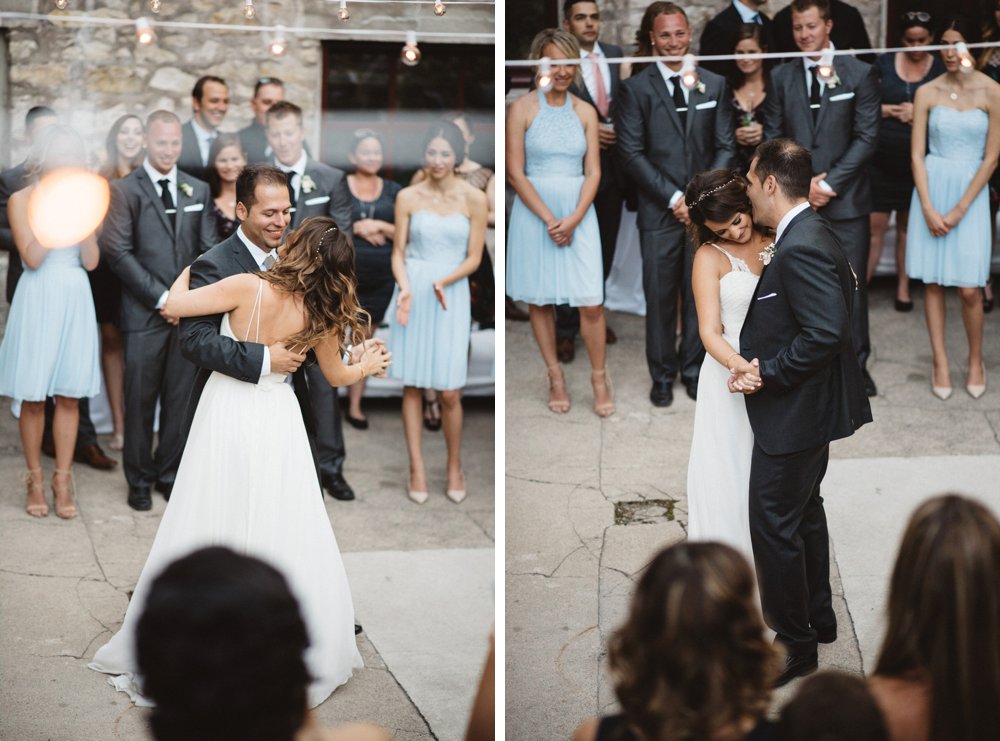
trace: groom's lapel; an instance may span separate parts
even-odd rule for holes
[[[785,229],[780,238],[775,244],[775,249],[776,251],[787,236],[793,229],[796,226],[805,219],[809,218],[816,213],[811,206],[803,210],[794,217]]]

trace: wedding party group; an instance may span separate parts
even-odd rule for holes
[[[507,235],[506,294],[524,304],[548,377],[548,410],[562,416],[572,408],[562,365],[573,360],[576,332],[589,354],[594,414],[606,418],[616,413],[606,347],[617,340],[602,308],[625,213],[635,212],[645,313],[645,354],[653,407],[671,407],[677,375],[696,406],[687,475],[687,545],[666,550],[643,568],[628,620],[607,646],[612,680],[622,713],[580,726],[577,739],[708,738],[773,738],[774,731],[748,693],[753,685],[763,694],[818,669],[818,646],[839,638],[831,584],[830,537],[820,489],[830,461],[830,445],[873,421],[868,291],[892,211],[897,215],[897,312],[911,312],[910,281],[921,281],[933,369],[928,397],[946,401],[953,393],[945,333],[946,288],[957,288],[968,350],[963,386],[974,401],[987,390],[983,348],[985,315],[993,306],[990,277],[996,210],[989,205],[1000,151],[1000,53],[988,46],[977,61],[965,45],[1000,37],[1000,9],[977,21],[913,10],[899,17],[902,50],[874,57],[859,12],[840,0],[794,0],[771,21],[755,0],[735,0],[705,26],[697,54],[732,56],[693,64],[694,37],[687,12],[675,2],[651,2],[641,17],[632,62],[620,46],[600,41],[600,2],[565,0],[560,28],[541,29],[531,43],[534,84],[507,106],[506,168],[514,196]],[[902,595],[908,563],[901,551],[890,597],[889,629],[910,633],[886,637],[875,716],[883,738],[962,738],[1000,731],[997,713],[972,711],[938,686],[962,673],[942,673],[936,663],[968,636],[957,622],[935,639],[916,626],[933,615],[916,594]],[[991,514],[982,550],[955,571],[970,579],[996,548],[996,520]],[[937,540],[923,543],[929,563],[955,555]],[[950,610],[969,606],[958,590],[942,597]],[[1000,690],[1000,670],[981,677],[994,698]],[[745,629],[732,626],[737,614],[764,616]],[[774,665],[765,647],[765,627],[779,649]],[[796,52],[786,60],[752,57],[767,52]],[[896,607],[915,622],[893,623]],[[930,503],[911,520],[912,533]],[[741,603],[713,602],[723,594]],[[905,718],[911,700],[918,718]]]

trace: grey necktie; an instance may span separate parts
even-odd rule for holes
[[[276,261],[275,257],[271,254],[268,254],[265,258],[262,264],[262,270],[266,272],[272,268]]]

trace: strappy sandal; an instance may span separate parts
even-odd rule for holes
[[[55,514],[62,519],[72,519],[78,516],[77,509],[74,502],[75,498],[75,486],[71,470],[62,470],[56,469],[52,481],[51,486],[54,497]],[[57,487],[56,480],[56,476],[63,476],[67,478],[63,487]],[[65,500],[66,498],[70,499],[68,504],[60,504],[61,499]]]
[[[614,414],[616,410],[613,398],[613,390],[611,380],[607,373],[606,369],[591,372],[591,382],[595,394],[594,411],[597,416],[604,418],[608,417]],[[596,399],[597,393],[597,385],[603,384],[610,399],[608,402],[598,404]]]
[[[549,410],[555,413],[562,414],[566,414],[570,409],[570,401],[568,398],[564,399],[553,399],[552,396],[554,392],[562,391],[568,397],[566,389],[564,374],[559,364],[547,368],[547,375],[549,386],[549,391],[550,397],[548,403]],[[558,371],[559,377],[557,378],[553,376],[553,370]]]
[[[49,508],[44,496],[44,480],[41,467],[34,469],[28,469],[24,477],[27,488],[27,495],[26,512],[33,517],[41,518],[49,515]],[[41,499],[41,502],[31,501],[34,499]]]

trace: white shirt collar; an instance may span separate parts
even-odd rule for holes
[[[168,174],[163,174],[154,168],[147,157],[143,162],[143,167],[147,175],[155,185],[158,185],[160,180],[165,178],[168,179],[172,195],[176,196],[177,184],[178,170],[175,164]],[[174,199],[176,204],[176,197]]]
[[[809,75],[811,68],[819,63],[819,59],[813,60],[807,57],[801,57],[804,69],[806,74]],[[832,51],[835,48],[831,39],[829,42],[829,47]],[[825,83],[822,78],[820,78],[821,85]],[[818,54],[822,55],[822,51]]]
[[[751,9],[738,0],[733,0],[732,4],[739,14],[744,24],[756,24],[756,19],[759,15],[759,11]]]
[[[239,238],[246,247],[255,261],[258,265],[262,269],[264,261],[268,255],[273,255],[277,260],[277,255],[276,251],[266,252],[250,241],[245,234],[241,224],[237,229],[236,233]]]
[[[300,176],[304,174],[306,167],[308,156],[303,146],[303,150],[298,160],[293,165],[289,166],[282,163],[275,157],[275,165],[285,172],[294,172]]]
[[[592,53],[599,58],[603,59],[605,56],[603,51],[600,46],[599,42],[595,41],[594,46],[592,52],[588,52],[580,47],[579,53],[581,58],[586,59],[590,53]]]
[[[798,214],[810,207],[809,201],[805,201],[790,209],[782,218],[776,227],[774,241],[775,245],[779,241],[790,223]]]
[[[192,129],[199,141],[207,140],[211,137],[214,138],[214,136],[217,132],[204,129],[197,121],[195,117],[191,118]]]

